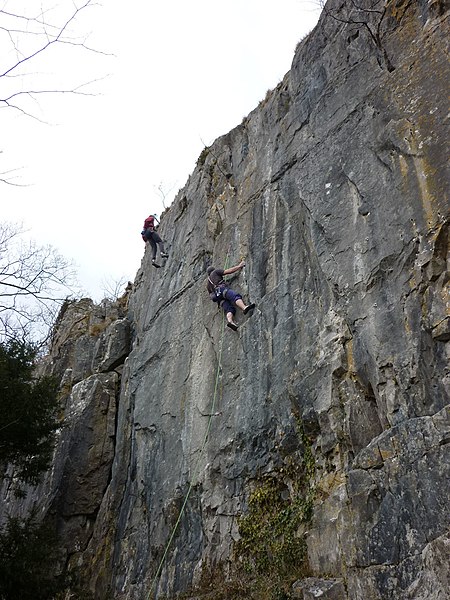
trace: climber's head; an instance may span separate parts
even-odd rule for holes
[[[207,269],[207,274],[209,275],[215,270],[213,266],[209,266]]]

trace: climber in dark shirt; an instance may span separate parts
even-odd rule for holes
[[[233,319],[236,312],[235,305],[242,310],[246,315],[255,309],[255,304],[246,305],[243,300],[241,295],[230,288],[224,278],[224,276],[240,271],[245,265],[243,261],[239,265],[226,269],[216,269],[212,266],[208,267],[207,272],[208,276],[207,287],[211,299],[221,305],[227,319],[227,326],[236,331],[238,326]]]

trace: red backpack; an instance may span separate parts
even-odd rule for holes
[[[155,216],[151,215],[145,220],[144,224],[143,229],[141,232],[141,236],[144,242],[148,241],[145,235],[146,230],[150,228],[150,231],[154,231],[155,228],[154,217]]]
[[[149,229],[149,227],[152,231],[154,228],[154,217],[155,216],[151,215],[145,220],[144,225],[144,229]]]

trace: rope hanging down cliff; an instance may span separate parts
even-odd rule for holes
[[[217,369],[216,370],[214,392],[207,427],[194,470],[189,487],[180,510],[178,517],[165,548],[164,552],[156,572],[153,578],[149,594],[147,599],[151,600],[152,594],[157,592],[155,588],[157,580],[160,575],[169,549],[177,529],[185,510],[190,494],[197,478],[200,459],[206,446],[207,439],[208,439],[212,421],[212,417],[215,416],[215,408],[217,396],[219,380],[222,369],[222,358],[223,342],[225,326],[225,314],[222,320],[220,342]],[[227,268],[229,249],[228,249],[225,261],[225,269]]]

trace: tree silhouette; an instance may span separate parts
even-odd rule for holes
[[[0,462],[5,477],[7,464],[14,466],[14,477],[25,483],[36,484],[39,480],[41,474],[48,469],[53,453],[55,431],[62,426],[59,414],[60,407],[57,392],[57,383],[53,378],[45,377],[36,379],[34,375],[36,349],[25,343],[12,340],[0,344]]]

